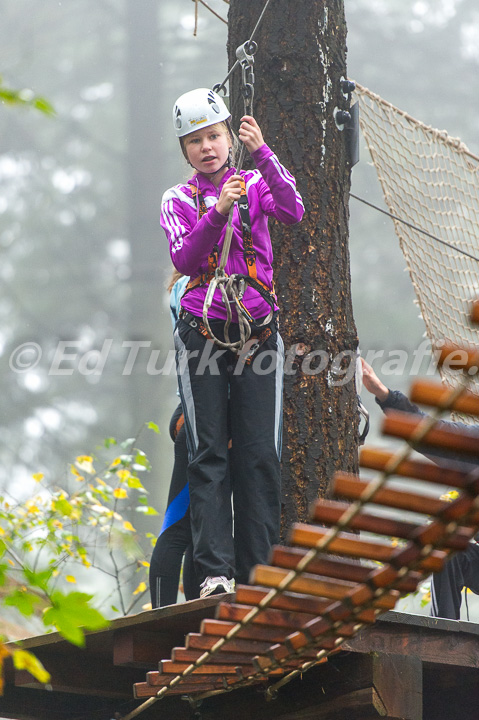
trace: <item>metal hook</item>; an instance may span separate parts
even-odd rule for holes
[[[257,44],[253,41],[247,41],[239,46],[236,51],[236,56],[238,60],[242,66],[253,66],[254,62],[254,55],[257,50]]]

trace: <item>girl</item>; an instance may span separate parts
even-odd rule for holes
[[[151,557],[149,574],[152,609],[176,603],[183,556],[183,582],[184,594],[187,601],[200,597],[200,591],[192,559],[192,540],[189,504],[189,491],[187,479],[188,455],[183,411],[180,403],[173,413],[170,423],[170,436],[174,443],[174,462],[165,517]],[[229,548],[230,556],[230,563],[234,561],[231,534],[231,491],[228,473],[223,483],[221,490],[223,501],[220,513],[223,523],[221,544],[225,548]],[[190,277],[179,274],[175,269],[168,283],[168,290],[170,294],[170,313],[174,329],[178,320],[180,309],[180,301]]]
[[[271,545],[279,540],[280,516],[280,454],[281,450],[283,346],[277,327],[277,307],[274,303],[275,316],[267,326],[261,326],[272,305],[265,300],[265,293],[272,293],[272,250],[268,227],[268,216],[289,224],[300,221],[304,208],[293,178],[265,143],[257,122],[250,115],[242,118],[238,136],[256,163],[257,170],[237,173],[233,167],[233,135],[230,124],[230,114],[221,98],[211,90],[201,88],[182,95],[174,105],[173,122],[183,153],[196,173],[188,183],[175,186],[163,194],[161,222],[169,240],[172,261],[178,271],[192,278],[181,302],[182,308],[175,332],[179,386],[185,418],[189,455],[188,473],[195,568],[202,581],[201,596],[232,591],[234,579],[245,584],[253,565],[267,562]],[[256,338],[257,354],[246,361],[230,349],[219,349],[210,338],[202,320],[203,306],[212,271],[220,257],[231,205],[240,199],[243,191],[242,210],[234,210],[231,246],[225,270],[227,275],[238,273],[254,278],[265,291],[261,292],[247,284],[242,303],[252,319],[252,336]],[[228,439],[227,418],[228,400],[231,408],[231,479],[233,495],[235,568],[221,539],[221,485],[228,469]],[[227,313],[221,294],[216,292],[209,313],[209,324],[214,337],[224,343]],[[240,338],[235,308],[228,338],[234,342]]]

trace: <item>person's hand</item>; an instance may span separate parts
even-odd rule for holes
[[[224,184],[221,191],[220,196],[216,204],[216,209],[220,214],[228,215],[232,204],[240,198],[241,194],[241,175],[233,175],[227,179]]]
[[[264,143],[264,139],[260,128],[255,119],[251,116],[246,115],[241,118],[241,124],[239,130],[239,138],[244,144],[249,152],[251,153],[260,148]]]
[[[365,388],[374,395],[380,402],[384,402],[387,398],[389,394],[389,390],[380,380],[370,365],[361,357],[362,371],[362,381]]]

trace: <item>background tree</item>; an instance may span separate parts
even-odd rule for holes
[[[275,0],[268,10],[257,36],[255,114],[269,143],[296,178],[305,203],[305,217],[298,226],[288,228],[275,223],[272,234],[275,256],[275,275],[281,314],[281,330],[287,352],[284,401],[283,496],[285,530],[296,520],[305,520],[310,501],[327,494],[332,475],[336,469],[355,470],[357,454],[357,401],[350,363],[355,361],[357,338],[351,303],[348,239],[348,198],[350,179],[345,136],[336,126],[334,110],[347,107],[340,80],[346,77],[346,27],[343,2],[339,0],[317,0],[293,5],[287,0]],[[231,0],[229,16],[229,62],[234,63],[236,48],[248,38],[261,9],[255,0]],[[239,86],[240,75],[236,72],[232,86],[232,106],[236,126],[243,111]]]

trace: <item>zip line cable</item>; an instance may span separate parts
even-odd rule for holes
[[[451,249],[472,259],[479,263],[479,257],[475,256],[467,251],[460,248],[452,244],[405,220],[356,195],[350,192],[350,196],[370,207],[405,225],[450,248]]]
[[[272,0],[267,0],[263,8],[259,18],[253,30],[249,39],[247,40],[246,45],[247,46],[253,41],[256,34],[262,22],[264,16],[271,1]],[[227,75],[221,84],[215,85],[213,89],[217,92],[219,92],[222,90],[226,90],[225,84],[230,78],[237,66],[238,66],[241,60],[237,59],[229,71]]]

